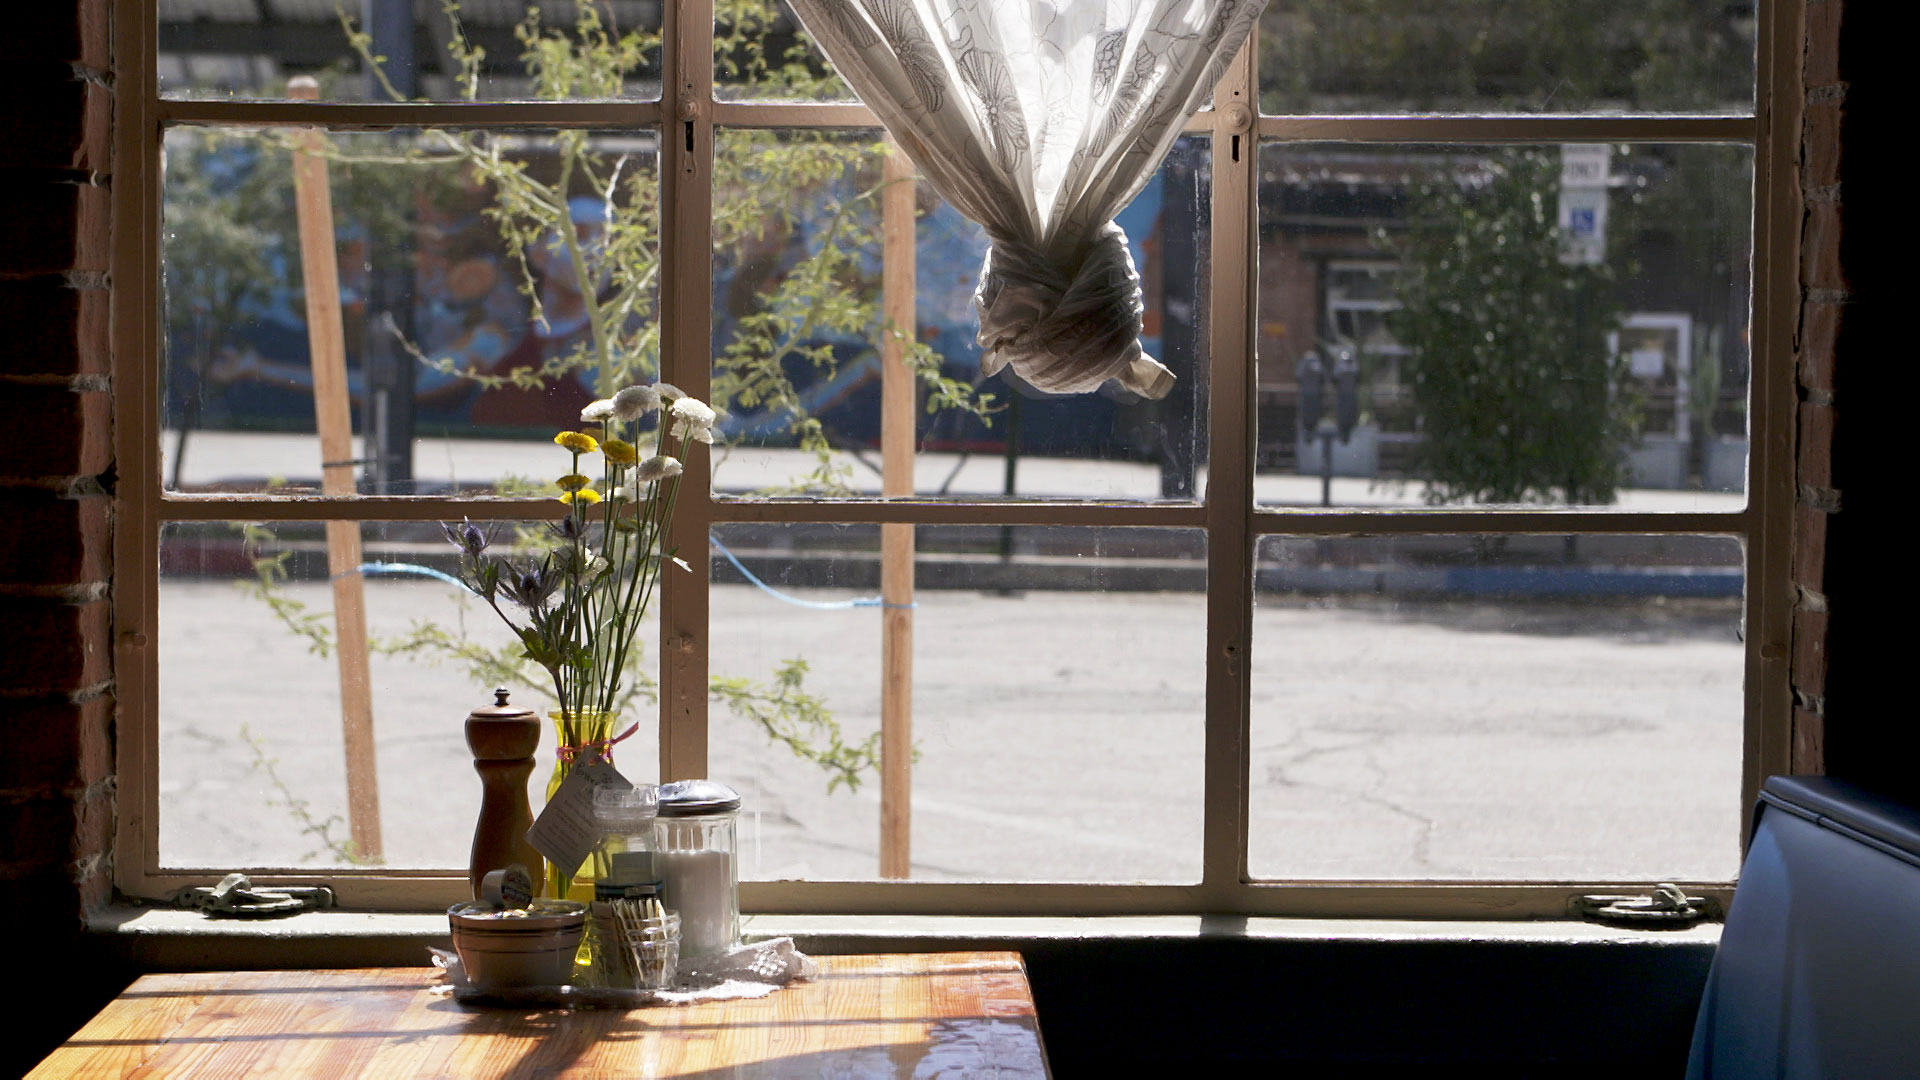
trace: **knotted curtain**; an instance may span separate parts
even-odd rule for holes
[[[788,0],[812,37],[941,197],[985,229],[992,242],[974,298],[986,375],[1008,367],[1036,389],[1057,393],[1091,392],[1110,378],[1145,398],[1164,397],[1175,376],[1139,346],[1144,301],[1124,233],[1111,220],[1143,187],[1256,24],[1263,0]]]

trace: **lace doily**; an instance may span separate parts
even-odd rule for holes
[[[674,987],[657,991],[573,986],[542,986],[484,989],[471,984],[456,952],[430,947],[433,964],[447,980],[434,992],[453,996],[458,1001],[486,1002],[512,1006],[633,1007],[655,1004],[677,1005],[764,997],[797,979],[810,979],[818,973],[815,962],[797,949],[788,937],[741,945],[720,956],[683,960]]]

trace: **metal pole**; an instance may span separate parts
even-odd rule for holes
[[[1009,405],[1005,415],[1003,494],[1010,499],[1015,496],[1017,488],[1018,441],[1020,437],[1022,398],[1018,390],[1010,381],[1016,377],[1007,369]],[[1008,524],[1000,526],[1000,556],[1003,563],[1011,563],[1014,549],[1014,525]]]
[[[396,333],[411,339],[414,331],[413,308],[412,252],[403,249],[414,237],[410,226],[389,237],[369,236],[368,252],[374,261],[363,334],[364,363],[368,392],[367,411],[363,426],[370,436],[367,470],[368,489],[379,494],[412,494],[416,364],[396,341]],[[363,0],[363,21],[373,54],[382,58],[379,71],[403,100],[417,96],[417,65],[414,46],[413,6],[410,0]],[[368,98],[378,102],[391,96],[374,71],[366,73]],[[411,223],[411,208],[401,208],[402,215]]]
[[[1332,460],[1334,435],[1324,420],[1321,427],[1317,432],[1322,444],[1322,507],[1331,507],[1331,480],[1333,472]]]

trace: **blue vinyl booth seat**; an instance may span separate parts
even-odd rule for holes
[[[1704,1080],[1920,1078],[1920,810],[1882,799],[1844,782],[1812,777],[1773,777],[1766,782],[1756,813],[1754,832],[1700,1006],[1687,1076]]]

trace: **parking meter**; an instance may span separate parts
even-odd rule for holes
[[[1326,372],[1325,364],[1317,352],[1310,350],[1301,356],[1296,366],[1299,395],[1298,408],[1300,430],[1310,435],[1317,429],[1324,409],[1324,388]]]
[[[1348,441],[1357,423],[1359,409],[1357,387],[1359,371],[1359,364],[1352,349],[1342,347],[1336,351],[1332,374],[1335,398],[1335,419],[1340,439],[1343,443]]]

